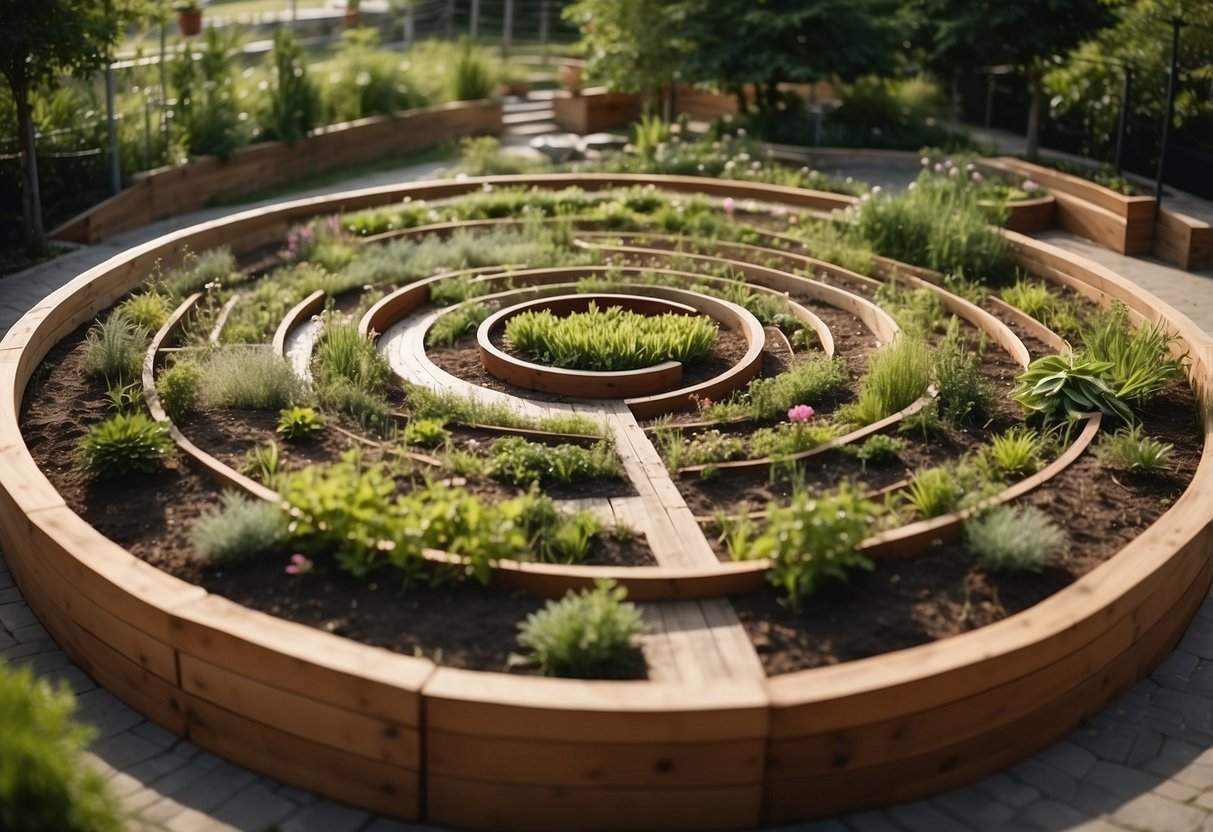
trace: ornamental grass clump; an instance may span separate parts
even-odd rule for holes
[[[304,385],[287,360],[267,348],[253,347],[229,347],[211,351],[201,363],[202,375],[199,387],[199,401],[206,407],[230,408],[245,410],[279,410],[301,402],[306,396]]]
[[[512,346],[542,363],[557,367],[591,371],[616,371],[644,368],[667,361],[677,361],[687,364],[703,359],[711,353],[718,330],[717,325],[708,318],[671,313],[659,315],[643,315],[613,305],[602,310],[592,301],[587,311],[558,317],[547,310],[530,310],[514,316],[506,323],[505,338]]]
[[[1040,572],[1050,560],[1064,553],[1068,542],[1066,532],[1037,507],[1000,505],[964,523],[964,543],[982,568],[991,572]]]
[[[800,492],[795,494],[787,506],[768,505],[766,529],[752,543],[747,554],[749,558],[771,558],[771,568],[767,575],[769,582],[786,592],[786,605],[799,612],[805,600],[815,592],[826,579],[846,580],[850,572],[856,569],[872,570],[874,564],[858,550],[879,511],[879,507],[863,497],[859,487],[845,483],[835,491],[817,495]]]
[[[373,396],[380,396],[386,391],[391,375],[391,369],[386,359],[378,353],[374,342],[361,333],[355,323],[347,321],[338,322],[330,321],[325,327],[316,345],[312,363],[313,377],[317,386],[325,386],[337,378],[344,379]]]
[[[599,580],[593,590],[585,589],[578,593],[569,590],[560,601],[549,600],[543,609],[530,615],[519,626],[518,643],[527,653],[510,657],[511,664],[536,667],[541,675],[585,679],[612,679],[635,678],[643,675],[644,661],[634,639],[648,631],[647,627],[636,605],[626,601],[627,590],[611,581]]]
[[[1084,355],[1094,361],[1109,363],[1104,378],[1118,397],[1138,405],[1147,403],[1169,387],[1185,379],[1183,357],[1172,355],[1171,346],[1179,337],[1160,324],[1146,324],[1130,329],[1127,305],[1117,301],[1111,309],[1091,315],[1084,323],[1079,333]]]
[[[80,369],[86,374],[103,378],[110,384],[137,379],[141,371],[150,333],[147,328],[137,323],[123,310],[119,309],[110,314],[105,320],[94,324],[86,335]]]
[[[1173,456],[1174,446],[1143,435],[1142,426],[1138,424],[1119,430],[1113,434],[1104,434],[1094,449],[1095,457],[1105,466],[1141,474],[1156,476],[1167,474],[1174,469]]]
[[[872,424],[907,407],[926,393],[931,380],[932,358],[927,346],[919,339],[903,336],[872,354],[867,372],[860,382],[858,400],[843,409],[839,416],[847,421],[863,425]]]
[[[702,408],[704,417],[710,419],[749,418],[760,421],[781,418],[786,415],[789,409],[808,401],[819,402],[828,401],[839,393],[847,381],[846,365],[839,357],[830,357],[820,353],[813,353],[793,364],[784,372],[772,377],[754,379],[746,387],[742,396],[725,402],[709,403]]]

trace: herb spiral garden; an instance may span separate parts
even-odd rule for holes
[[[908,798],[987,775],[1060,737],[1146,673],[1172,648],[1210,585],[1209,336],[1107,270],[1015,233],[999,233],[925,177],[909,195],[855,198],[765,183],[669,176],[576,173],[463,179],[361,191],[258,209],[170,234],[96,267],[34,309],[2,342],[0,372],[12,405],[4,411],[0,508],[7,558],[29,603],[82,667],[131,705],[206,748],[305,788],[399,817],[476,828],[736,828],[816,816]]]

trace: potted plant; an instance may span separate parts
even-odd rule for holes
[[[178,25],[181,35],[187,37],[199,34],[202,28],[202,8],[197,0],[179,0],[172,5],[177,14]]]
[[[360,0],[346,0],[346,5],[343,17],[343,28],[348,29],[357,27],[360,23]]]

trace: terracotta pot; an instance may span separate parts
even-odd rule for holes
[[[561,82],[563,88],[571,92],[576,93],[580,92],[582,85],[583,65],[579,62],[568,62],[561,64],[560,71]]]
[[[196,35],[200,33],[202,28],[202,11],[200,7],[196,9],[190,9],[178,10],[177,15],[178,26],[181,35],[186,37]]]

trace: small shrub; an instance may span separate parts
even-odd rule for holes
[[[315,389],[316,400],[324,410],[344,415],[364,429],[372,431],[382,435],[388,433],[392,424],[392,413],[388,402],[382,397],[368,392],[348,379],[336,377]]]
[[[861,424],[872,424],[905,408],[924,394],[929,386],[932,366],[931,356],[925,344],[920,340],[904,336],[872,354],[867,373],[860,382],[858,400],[845,408],[842,415],[848,420]]]
[[[772,428],[764,428],[754,431],[750,440],[750,456],[757,458],[769,458],[776,459],[807,451],[829,442],[840,435],[840,429],[836,424],[826,421],[801,423],[785,423]]]
[[[168,424],[153,421],[143,413],[118,414],[103,422],[93,426],[77,446],[77,460],[82,469],[103,477],[113,477],[135,472],[150,472],[156,470],[164,459],[172,454],[174,447]]]
[[[448,441],[451,435],[440,420],[434,419],[421,419],[409,422],[403,431],[403,438],[406,443],[426,448],[434,448],[444,444]]]
[[[179,360],[161,374],[156,383],[156,392],[165,411],[171,420],[178,421],[195,408],[200,394],[202,371],[199,365],[191,360]]]
[[[511,663],[536,666],[542,675],[584,679],[631,678],[638,676],[643,669],[643,661],[633,639],[646,632],[647,628],[640,613],[634,605],[626,601],[626,590],[608,581],[599,581],[594,590],[570,591],[559,601],[548,601],[543,610],[529,615],[519,627],[518,644],[528,652],[526,656],[511,657]]]
[[[582,562],[588,553],[593,539],[601,533],[601,522],[591,511],[577,511],[564,519],[551,531],[549,544],[546,548],[555,554],[554,561],[571,564]]]
[[[985,379],[977,356],[962,345],[958,339],[945,339],[934,354],[934,373],[938,392],[937,397],[941,416],[951,424],[962,425],[984,421],[994,409],[996,395],[993,386]]]
[[[118,310],[108,316],[105,321],[94,324],[87,333],[81,363],[82,370],[89,375],[102,377],[110,383],[124,382],[138,378],[141,372],[149,336],[148,330],[134,322],[124,311]]]
[[[250,410],[279,410],[299,402],[304,396],[303,382],[296,374],[288,361],[267,349],[235,347],[216,350],[210,353],[202,365],[199,398],[204,406]]]
[[[1039,571],[1055,556],[1063,552],[1067,543],[1066,532],[1037,508],[1002,505],[993,508],[978,517],[965,521],[964,532],[966,545],[982,567],[991,572]]]
[[[897,459],[899,454],[904,448],[905,444],[902,440],[883,434],[876,434],[869,437],[861,444],[852,448],[850,452],[865,466],[870,463],[876,465],[885,464]]]
[[[964,491],[958,482],[955,472],[945,465],[916,472],[904,494],[906,502],[922,517],[929,518],[951,513],[959,507]]]
[[[77,703],[65,681],[54,687],[46,682],[33,680],[30,668],[12,669],[0,660],[0,768],[0,830],[54,830],[58,832],[120,832],[125,827],[118,802],[101,775],[84,762],[84,752],[95,731],[71,720]]]
[[[426,346],[453,347],[463,335],[473,332],[491,313],[490,308],[481,302],[471,302],[459,306],[441,315],[435,320],[426,336]]]
[[[302,440],[311,439],[324,428],[324,420],[313,408],[296,406],[280,410],[276,431],[289,440]]]
[[[790,408],[802,403],[827,401],[838,393],[847,380],[845,364],[839,359],[817,354],[813,354],[794,364],[784,372],[774,377],[755,379],[748,384],[739,408],[737,400],[711,404],[704,407],[704,417],[711,419],[726,419],[740,416],[763,420],[784,416]]]
[[[1112,309],[1090,316],[1079,332],[1084,354],[1094,362],[1105,362],[1110,365],[1103,377],[1120,398],[1140,404],[1150,401],[1159,393],[1186,378],[1181,358],[1172,356],[1170,346],[1178,338],[1159,324],[1142,325],[1134,329],[1129,329],[1128,308],[1118,301]]]
[[[488,293],[490,289],[490,283],[483,281],[475,281],[467,276],[459,276],[431,283],[429,287],[429,300],[433,305],[443,307],[450,306],[470,300]]]
[[[360,333],[356,324],[351,322],[337,323],[330,322],[325,328],[317,343],[313,360],[313,373],[317,386],[323,386],[332,382],[333,378],[344,378],[372,395],[380,395],[386,390],[391,376],[391,369],[386,359],[378,353],[375,343]]]
[[[1097,459],[1105,466],[1148,475],[1163,475],[1173,470],[1174,466],[1172,460],[1174,446],[1143,435],[1141,424],[1119,430],[1113,434],[1104,434],[1094,449]]]
[[[798,612],[804,600],[818,589],[821,583],[828,578],[845,580],[852,569],[873,569],[872,563],[857,550],[878,512],[878,507],[863,497],[857,487],[845,483],[835,492],[812,496],[802,491],[794,495],[786,507],[769,505],[766,528],[750,548],[750,557],[770,557],[772,565],[767,577],[770,582],[786,592],[786,604]]]
[[[240,278],[237,271],[235,258],[229,248],[223,247],[209,250],[197,255],[189,254],[180,268],[171,270],[163,277],[163,291],[170,297],[179,301],[191,294],[209,287],[218,288],[225,284],[237,282]]]
[[[488,472],[491,476],[521,486],[528,486],[533,483],[567,483],[587,479],[615,479],[621,477],[621,466],[612,448],[605,442],[599,442],[589,449],[569,444],[550,446],[528,442],[520,437],[505,437],[495,441],[490,449]]]
[[[221,508],[204,513],[195,523],[190,536],[195,559],[206,564],[230,563],[249,560],[280,547],[287,538],[287,517],[279,506],[260,500],[255,500],[237,492],[228,491],[223,494]]]
[[[118,309],[127,315],[132,322],[150,332],[155,332],[166,322],[173,309],[167,296],[152,291],[133,294],[119,305]]]
[[[722,462],[746,457],[745,444],[741,438],[724,434],[714,429],[705,431],[692,437],[682,452],[682,465],[709,465]]]

